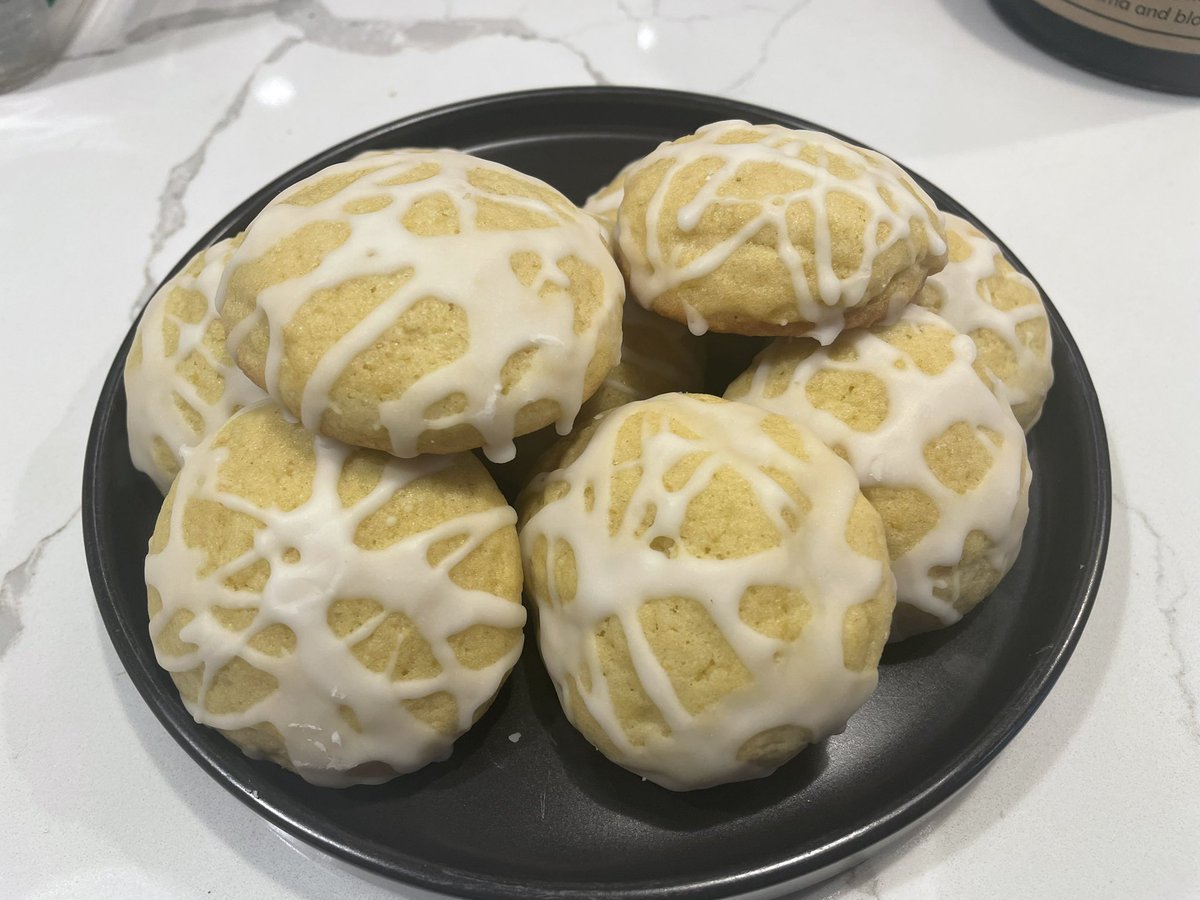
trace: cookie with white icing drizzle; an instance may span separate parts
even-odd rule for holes
[[[883,517],[898,598],[892,640],[953,624],[991,592],[1017,558],[1027,517],[1030,474],[1024,434],[1008,406],[996,397],[973,369],[974,344],[932,312],[915,306],[906,309],[896,324],[846,332],[828,348],[805,339],[776,340],[727,391],[725,397],[751,403],[804,424],[853,465],[865,495]]]
[[[703,395],[670,394],[617,407],[556,447],[550,468],[536,477],[519,502],[527,590],[536,602],[540,651],[570,722],[610,760],[671,790],[688,790],[767,775],[809,744],[841,730],[877,684],[876,666],[887,634],[895,597],[881,521],[860,493],[853,470],[806,430],[756,408]]]
[[[611,237],[615,232],[619,208],[624,195],[624,182],[629,173],[640,161],[640,159],[626,164],[614,177],[611,182],[588,197],[583,206],[583,210],[601,222]]]
[[[944,270],[929,277],[916,303],[937,313],[973,340],[977,349],[976,370],[1012,408],[1026,432],[1039,420],[1046,395],[1053,383],[1052,344],[1048,320],[1042,297],[1032,281],[1009,264],[998,246],[967,221],[945,213],[950,258]]]
[[[580,409],[573,431],[581,428],[605,411],[627,403],[669,392],[698,391],[703,388],[705,345],[678,324],[648,312],[635,303],[626,301],[623,312],[621,361],[607,375],[599,388]],[[501,487],[511,496],[525,486],[538,460],[559,437],[551,427],[516,439],[517,456],[509,463],[487,465]]]
[[[195,721],[217,728],[250,756],[272,760],[320,786],[378,783],[448,756],[453,743],[486,709],[520,654],[525,611],[520,602],[521,572],[514,513],[477,460],[469,453],[400,460],[378,451],[358,449],[306,431],[272,401],[266,400],[242,411],[189,454],[161,509],[146,561],[150,633],[159,664],[169,671]]]
[[[828,345],[843,328],[868,325],[894,314],[917,295],[927,275],[939,270],[945,262],[946,246],[941,216],[930,199],[900,167],[886,157],[818,132],[729,121],[710,124],[689,136],[662,145],[627,173],[617,223],[618,257],[636,300],[658,313],[688,325],[697,334],[709,329],[749,335],[808,335]]]
[[[621,361],[609,373],[598,390],[582,407],[579,421],[587,423],[601,413],[626,403],[670,392],[700,390],[704,369],[704,345],[678,324],[648,312],[635,303],[626,303],[623,313]]]
[[[248,375],[311,429],[356,445],[386,450],[402,458],[482,447],[493,459],[511,458],[514,438],[555,422],[563,433],[618,358],[623,282],[595,221],[547,184],[506,167],[451,150],[391,150],[333,165],[283,192],[253,220],[222,281],[217,303],[228,328],[230,352]]]
[[[180,467],[183,451],[215,432],[235,411],[264,397],[263,391],[248,380],[227,354],[225,329],[213,305],[214,294],[227,261],[237,243],[237,238],[224,240],[197,254],[156,292],[147,305],[138,326],[125,364],[124,383],[127,400],[127,429],[133,466],[150,476],[165,495]]]

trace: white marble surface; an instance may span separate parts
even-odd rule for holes
[[[1200,531],[1195,342],[1200,325],[1200,102],[1127,88],[1069,69],[1010,35],[982,0],[643,2],[296,0],[274,3],[95,0],[64,59],[30,85],[0,97],[0,361],[6,419],[0,441],[0,897],[232,897],[383,896],[389,893],[324,860],[307,860],[195,766],[158,725],[123,672],[98,618],[83,558],[78,503],[83,447],[99,384],[135,310],[180,254],[235,202],[313,152],[367,127],[448,101],[525,87],[597,83],[654,85],[730,95],[815,119],[888,151],[940,184],[988,222],[1035,272],[1071,327],[1091,368],[1106,416],[1116,479],[1112,543],[1096,609],[1073,659],[1042,709],[985,774],[905,842],[816,890],[815,897],[1200,897],[1200,554],[1190,549]]]

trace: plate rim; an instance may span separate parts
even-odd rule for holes
[[[1084,542],[1090,551],[1082,572],[1082,589],[1053,649],[1027,675],[1021,689],[1004,705],[1002,713],[975,737],[969,747],[944,766],[938,775],[912,787],[900,800],[865,825],[836,837],[815,850],[722,877],[637,883],[615,888],[612,883],[542,883],[484,880],[466,871],[434,866],[397,848],[358,838],[358,845],[318,828],[264,798],[207,752],[192,732],[197,727],[175,695],[162,691],[151,676],[158,665],[141,654],[132,624],[121,615],[115,597],[115,576],[102,552],[100,536],[105,528],[97,500],[102,441],[111,424],[115,395],[123,389],[123,366],[142,312],[133,320],[102,385],[86,446],[82,487],[84,549],[95,598],[108,636],[144,702],[177,743],[218,783],[269,823],[327,854],[398,882],[451,895],[474,897],[621,897],[728,896],[731,892],[770,891],[867,852],[922,819],[975,778],[1028,722],[1053,687],[1074,650],[1096,600],[1108,549],[1112,510],[1111,463],[1099,398],[1079,348],[1043,289],[1015,255],[975,216],[954,201],[968,219],[998,244],[1016,268],[1035,282],[1049,310],[1056,344],[1060,344],[1081,389],[1091,439],[1086,442],[1089,461],[1097,476],[1090,511],[1094,526]],[[248,206],[294,182],[298,174],[383,136],[427,122],[505,105],[554,101],[638,103],[737,108],[743,117],[818,129],[864,147],[870,146],[791,114],[719,96],[656,88],[587,86],[546,88],[482,96],[431,108],[374,127],[316,153],[238,203],[197,241],[162,280],[170,279],[193,254],[224,234]],[[404,870],[362,846],[385,848],[408,863]],[[901,164],[924,188],[949,196],[934,184]]]

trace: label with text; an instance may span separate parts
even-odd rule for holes
[[[1133,0],[1034,0],[1041,6],[1093,31],[1148,48],[1195,54],[1200,54],[1200,0],[1174,0],[1170,2],[1138,3]]]

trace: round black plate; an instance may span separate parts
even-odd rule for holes
[[[832,872],[934,808],[970,780],[1025,723],[1053,684],[1077,640],[1097,590],[1107,543],[1111,496],[1107,446],[1098,402],[1079,351],[1054,308],[1049,306],[1057,380],[1028,447],[1035,475],[1023,552],[993,597],[957,627],[887,649],[877,692],[842,734],[810,750],[769,778],[691,793],[673,794],[611,765],[566,723],[532,641],[489,714],[457,744],[451,759],[376,788],[320,789],[269,763],[249,760],[214,731],[194,724],[156,660],[148,637],[143,565],[146,546],[161,500],[150,481],[133,469],[127,449],[122,371],[132,332],[121,347],[101,392],[87,450],[83,497],[86,552],[99,607],[117,652],[146,701],[177,741],[230,792],[278,827],[338,857],[408,883],[458,895],[517,897],[714,897],[801,883]],[[409,145],[457,147],[539,176],[580,202],[628,161],[709,121],[732,118],[818,128],[782,113],[712,97],[645,89],[597,88],[525,92],[457,104],[381,127],[321,153],[242,202],[187,254],[242,229],[266,202],[289,184],[366,149]],[[977,221],[952,198],[918,177],[940,207]]]

